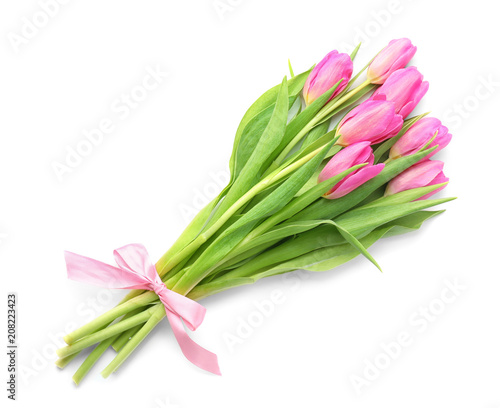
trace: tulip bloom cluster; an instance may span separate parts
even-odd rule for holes
[[[366,79],[357,86],[352,78],[353,70],[359,47],[349,55],[332,50],[312,69],[284,80],[263,94],[246,112],[237,130],[229,163],[230,181],[220,194],[199,213],[168,251],[148,271],[155,291],[138,289],[129,293],[119,305],[64,337],[67,345],[59,350],[57,365],[62,368],[88,347],[98,344],[85,359],[73,378],[77,385],[109,347],[118,353],[102,373],[105,378],[117,369],[167,314],[170,323],[178,321],[174,334],[182,330],[180,316],[172,320],[173,311],[161,305],[169,291],[176,292],[177,300],[187,297],[194,301],[240,285],[253,283],[263,278],[300,269],[315,271],[329,270],[361,255],[380,268],[366,248],[385,236],[419,228],[424,221],[442,212],[425,210],[452,199],[429,199],[449,182],[443,171],[444,163],[433,158],[451,141],[451,134],[439,119],[422,115],[409,117],[428,90],[428,84],[415,66],[408,66],[417,48],[407,39],[392,40],[367,66]],[[182,342],[191,344],[186,334]],[[198,367],[204,367],[197,354]],[[96,277],[99,271],[88,271]]]
[[[324,197],[330,199],[340,198],[382,172],[383,163],[374,164],[374,157],[370,145],[375,145],[395,137],[402,129],[404,120],[415,108],[427,91],[429,86],[428,82],[423,80],[423,75],[413,66],[405,68],[417,50],[407,38],[391,41],[374,59],[370,64],[367,71],[367,82],[380,85],[370,98],[347,113],[336,127],[337,144],[346,148],[332,158],[321,171],[318,180],[320,182],[332,177],[354,165],[364,163],[366,167],[354,171],[333,187]],[[421,149],[435,147],[428,155],[393,179],[387,186],[386,195],[392,195],[406,190],[446,183],[448,179],[443,172],[444,163],[439,161],[429,161],[430,157],[447,146],[451,139],[448,129],[436,118],[424,117],[416,122],[396,140],[389,152],[389,161],[418,153]],[[321,66],[316,67],[310,76],[317,75],[316,71],[328,70],[328,60],[323,60]],[[444,188],[444,185],[419,198],[427,198]],[[335,63],[335,72],[342,72],[342,67]],[[334,85],[331,80],[326,86]],[[333,80],[339,80],[337,75]]]

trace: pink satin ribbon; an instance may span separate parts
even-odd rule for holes
[[[181,349],[186,358],[198,367],[215,374],[221,375],[216,354],[205,349],[193,341],[188,335],[182,324],[181,318],[189,329],[193,332],[202,322],[206,312],[205,308],[196,302],[188,298],[168,289],[162,281],[144,246],[139,244],[129,244],[114,251],[114,258],[119,267],[115,267],[90,258],[66,251],[65,254],[68,276],[72,280],[113,289],[142,289],[154,291],[165,307],[166,315]]]

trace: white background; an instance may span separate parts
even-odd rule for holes
[[[500,408],[500,360],[498,240],[497,191],[500,58],[497,48],[499,29],[496,2],[416,1],[306,1],[222,0],[217,11],[213,1],[69,1],[44,22],[39,2],[25,0],[1,3],[0,152],[0,260],[3,297],[9,291],[18,292],[18,365],[24,372],[18,380],[18,407],[35,407],[38,402],[55,407],[137,407],[238,407],[271,406],[406,407],[438,406]],[[216,178],[225,173],[235,130],[245,110],[257,97],[287,74],[287,58],[300,73],[333,49],[347,50],[360,40],[365,41],[354,66],[359,69],[392,38],[409,37],[419,49],[413,62],[430,82],[430,89],[416,112],[432,111],[455,134],[451,145],[439,155],[452,182],[443,194],[460,198],[446,205],[447,212],[415,233],[379,242],[370,250],[385,271],[382,275],[364,259],[357,259],[334,271],[284,279],[280,276],[201,301],[209,309],[205,322],[192,337],[219,356],[223,377],[203,373],[184,359],[167,324],[162,322],[117,374],[104,381],[99,374],[114,354],[109,350],[79,388],[70,381],[80,359],[61,371],[53,365],[55,349],[67,324],[83,324],[97,311],[105,311],[124,294],[118,291],[110,293],[67,280],[63,258],[65,249],[111,262],[113,249],[131,242],[142,242],[157,260],[188,223],[188,213],[223,183]],[[95,128],[106,118],[113,122],[114,130],[60,181],[52,168],[54,162],[64,163],[68,145],[72,149],[84,138],[83,131]],[[224,336],[232,333],[277,289],[285,299],[242,343],[229,348]],[[351,381],[383,352],[381,344],[395,342],[400,332],[407,332],[412,341],[358,392]],[[122,94],[130,94],[152,68],[168,73],[124,119],[115,111]],[[461,284],[460,293],[424,327],[412,321],[421,306],[438,305],[447,280]],[[36,18],[45,26],[17,45],[26,22]],[[2,390],[7,377],[6,362],[2,359]]]

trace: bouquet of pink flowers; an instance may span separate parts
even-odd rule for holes
[[[408,117],[429,88],[416,67],[406,67],[417,50],[408,39],[392,40],[368,65],[353,77],[353,61],[360,46],[350,56],[333,50],[311,70],[295,75],[290,65],[290,77],[266,92],[246,111],[237,130],[229,166],[231,178],[224,190],[198,214],[168,251],[153,265],[143,245],[131,244],[114,251],[117,267],[66,251],[67,274],[71,279],[111,288],[132,289],[117,306],[64,337],[67,345],[59,350],[57,365],[63,368],[85,348],[94,347],[73,377],[77,385],[107,348],[112,347],[118,353],[101,374],[106,377],[116,370],[162,319],[166,316],[185,357],[201,368],[220,375],[216,355],[206,350],[190,339],[183,324],[194,331],[203,321],[205,310],[196,300],[237,286],[253,283],[262,278],[297,270],[328,271],[361,254],[379,268],[367,248],[381,238],[418,229],[424,221],[442,212],[425,210],[452,199],[429,199],[432,195],[444,188],[449,180],[443,173],[443,162],[430,159],[450,142],[451,135],[438,119],[421,115]],[[357,80],[366,70],[366,80]]]

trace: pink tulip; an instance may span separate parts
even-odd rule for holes
[[[375,91],[372,98],[381,95],[385,95],[386,99],[395,103],[395,110],[405,118],[410,114],[428,90],[429,84],[427,81],[423,81],[423,75],[414,66],[394,71],[380,88]]]
[[[383,95],[368,100],[362,103],[350,111],[340,122],[337,128],[336,134],[341,136],[336,143],[342,146],[347,146],[360,141],[366,141],[375,144],[383,141],[397,134],[403,126],[403,120],[401,115],[396,114],[394,103],[386,100]]]
[[[427,160],[416,164],[401,173],[389,182],[385,194],[387,196],[411,189],[428,186],[444,183],[450,180],[446,177],[443,172],[444,163],[440,161]],[[446,186],[443,186],[420,198],[420,200],[428,198],[444,188]]]
[[[353,172],[345,177],[330,190],[324,197],[331,199],[339,198],[349,193],[367,181],[379,174],[384,167],[384,164],[373,165],[374,161],[374,156],[369,142],[366,141],[357,143],[345,148],[335,155],[332,158],[323,169],[319,175],[318,182],[321,182],[331,178],[356,165],[364,163],[368,163],[367,165]]]
[[[322,59],[314,68],[309,75],[305,83],[303,91],[303,95],[306,105],[309,105],[320,96],[334,86],[338,81],[342,80],[330,99],[334,97],[344,90],[350,80],[353,70],[353,64],[348,54],[342,53],[339,54],[337,50],[333,50]]]
[[[393,40],[376,56],[370,64],[367,71],[367,78],[373,84],[383,84],[388,77],[395,71],[405,67],[406,65],[412,58],[416,52],[417,48],[413,46],[410,40],[406,38]]]
[[[391,159],[395,159],[416,153],[426,145],[437,132],[437,135],[428,147],[438,146],[439,147],[423,159],[421,161],[428,159],[442,149],[447,146],[453,136],[448,132],[448,128],[442,125],[439,119],[428,117],[419,120],[409,128],[407,132],[394,144],[390,151],[389,158]]]

